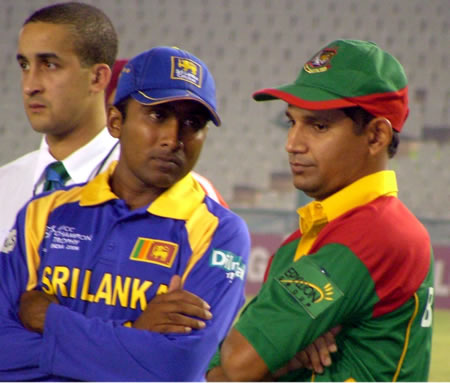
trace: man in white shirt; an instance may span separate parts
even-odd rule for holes
[[[25,111],[34,131],[45,134],[40,148],[0,167],[0,199],[1,203],[0,226],[0,249],[15,219],[17,212],[30,198],[44,190],[47,166],[56,161],[61,161],[69,176],[64,185],[86,182],[108,167],[111,161],[118,159],[120,151],[118,140],[110,136],[106,128],[105,91],[111,77],[111,70],[116,58],[118,47],[118,40],[116,32],[109,18],[100,10],[88,4],[71,2],[53,5],[37,10],[25,21],[18,40],[17,60],[22,70],[22,78],[21,85]],[[211,183],[207,180],[200,182],[210,189]]]
[[[117,158],[119,153],[117,140],[111,137],[106,128],[106,118],[104,102],[104,91],[111,77],[111,70],[117,54],[118,40],[116,32],[109,18],[100,10],[90,5],[77,3],[66,3],[43,8],[33,13],[25,22],[18,38],[17,60],[22,70],[22,78],[21,85],[25,111],[32,127],[36,131],[45,135],[40,148],[0,168],[0,199],[3,205],[0,217],[0,244],[14,222],[16,214],[29,198],[42,191],[45,178],[45,169],[52,162],[61,160],[69,176],[67,185],[87,181],[105,168],[108,163]]]

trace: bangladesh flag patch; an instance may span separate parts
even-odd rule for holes
[[[300,261],[294,263],[285,270],[280,276],[276,278],[277,282],[304,308],[313,319],[344,296],[343,292],[333,283],[325,270],[321,268],[307,257],[303,257]]]

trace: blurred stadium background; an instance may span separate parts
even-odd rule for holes
[[[131,57],[156,45],[174,45],[190,51],[204,60],[215,76],[218,94],[218,105],[223,124],[218,130],[213,127],[196,170],[212,180],[233,209],[247,219],[253,238],[252,261],[249,268],[248,293],[252,294],[258,289],[267,259],[284,237],[296,228],[298,220],[295,210],[308,199],[292,187],[284,149],[286,131],[283,124],[284,103],[280,102],[259,104],[251,100],[251,93],[260,88],[289,82],[295,78],[300,67],[319,48],[337,38],[370,39],[397,57],[404,66],[409,79],[411,112],[401,137],[400,151],[390,164],[397,171],[401,199],[421,220],[430,232],[436,256],[436,305],[442,309],[450,309],[450,94],[450,9],[448,0],[156,0],[92,0],[87,2],[101,8],[112,19],[120,38],[119,58]],[[43,0],[0,0],[0,116],[0,166],[38,147],[41,137],[30,128],[23,110],[20,91],[20,72],[15,58],[18,31],[26,17],[34,10],[57,1]],[[435,379],[450,380],[450,369],[446,374]]]

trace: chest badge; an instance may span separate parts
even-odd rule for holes
[[[139,261],[157,264],[169,268],[171,267],[178,251],[178,244],[165,241],[139,237],[136,242],[130,256],[131,260]]]

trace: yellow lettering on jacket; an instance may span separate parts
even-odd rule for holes
[[[167,293],[168,289],[168,285],[164,284],[160,284],[156,293],[156,295],[158,295],[162,294]]]
[[[78,284],[79,280],[80,270],[79,268],[74,268],[72,271],[72,278],[70,290],[70,297],[75,299],[77,296]]]
[[[49,278],[49,275],[51,275],[52,271],[51,267],[47,266],[46,266],[43,271],[42,278],[42,290],[46,293],[50,295],[55,295],[55,293],[53,289],[52,284]]]
[[[91,294],[89,294],[89,288],[91,277],[91,272],[90,270],[86,270],[83,282],[82,288],[81,299],[86,301],[93,302],[94,298],[95,297]]]
[[[115,306],[118,298],[120,303],[120,306],[124,307],[128,307],[128,301],[129,293],[130,289],[131,279],[130,277],[126,277],[124,282],[122,282],[122,278],[119,274],[119,276],[116,276],[116,281],[114,285],[113,296],[112,301],[112,305]]]
[[[134,279],[133,282],[132,292],[131,297],[130,307],[134,309],[137,307],[137,303],[139,300],[142,311],[146,309],[147,303],[145,294],[148,289],[150,288],[153,283],[154,282],[146,281],[142,282],[138,279]]]
[[[145,310],[147,303],[147,299],[146,294],[149,288],[153,285],[153,281],[143,281],[137,278],[125,277],[109,273],[105,273],[102,277],[98,286],[96,289],[91,286],[92,272],[91,270],[82,271],[78,268],[69,269],[67,266],[46,266],[43,271],[41,279],[42,285],[42,290],[46,293],[52,295],[58,295],[95,303],[103,302],[106,305],[113,306],[120,305],[120,307]],[[168,285],[164,284],[159,284],[156,295],[168,292]],[[81,291],[78,290],[81,284]]]
[[[100,301],[100,299],[104,299],[106,305],[111,305],[112,295],[112,278],[111,274],[107,273],[106,272],[103,277],[100,284],[95,296],[94,301],[96,303]]]
[[[66,284],[68,282],[70,275],[70,271],[67,267],[63,266],[55,266],[53,274],[52,282],[54,291],[54,294],[57,295],[59,290],[60,294],[65,297],[69,296],[68,295]]]

